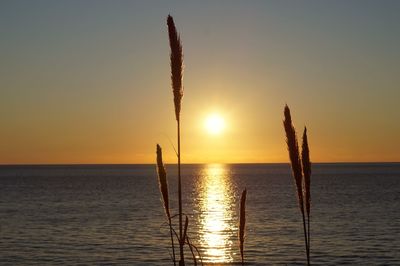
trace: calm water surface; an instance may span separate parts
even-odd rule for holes
[[[91,165],[85,166],[0,166],[0,265],[9,265],[166,265],[170,264],[169,235],[158,189],[155,167],[150,165]],[[289,166],[285,164],[238,164],[234,165],[183,165],[184,211],[189,217],[189,235],[193,243],[198,247],[205,263],[233,264],[240,261],[237,243],[238,202],[241,190],[247,186],[247,233],[245,245],[245,253],[249,265],[303,265],[305,257],[301,218],[297,205]],[[400,164],[314,164],[312,180],[312,260],[314,265],[400,265]],[[171,203],[174,214],[177,208],[176,177],[176,166],[168,166]]]

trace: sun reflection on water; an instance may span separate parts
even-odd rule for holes
[[[232,250],[234,244],[233,240],[236,230],[236,224],[233,219],[235,207],[234,194],[226,166],[218,164],[206,165],[202,172],[199,189],[200,207],[199,227],[200,231],[200,244],[203,254],[203,258],[205,262],[221,263],[224,262],[233,262],[233,257]]]

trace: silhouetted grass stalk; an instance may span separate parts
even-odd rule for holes
[[[307,228],[308,236],[307,234],[308,246],[308,256],[310,259],[310,200],[311,202],[310,195],[310,186],[311,168],[311,164],[309,154],[309,150],[307,134],[307,129],[305,126],[303,134],[302,151],[302,164],[303,168],[304,184],[304,194],[305,204],[307,215]]]
[[[241,196],[240,205],[240,211],[239,230],[239,242],[241,258],[242,265],[244,265],[244,241],[245,231],[246,217],[246,213],[245,208],[247,191],[248,190],[244,189]]]
[[[189,247],[190,251],[192,255],[194,266],[197,266],[197,262],[196,257],[194,251],[194,249],[190,242],[189,238],[186,234],[186,241]]]
[[[170,232],[172,250],[174,266],[176,263],[175,251],[173,233],[171,217],[169,207],[169,202],[168,185],[165,167],[164,166],[162,158],[162,151],[161,146],[157,144],[156,150],[157,160],[157,169],[159,185],[159,188],[162,196],[163,202],[164,207],[168,221]]]
[[[183,236],[182,209],[182,200],[181,177],[181,158],[180,131],[180,120],[181,102],[183,95],[183,88],[182,84],[183,76],[183,57],[182,46],[181,41],[176,29],[173,18],[169,14],[167,18],[167,23],[169,36],[169,40],[171,51],[170,56],[171,74],[172,86],[174,97],[175,114],[177,123],[177,135],[178,149],[177,153],[178,161],[178,194],[179,216],[179,233],[180,255],[180,260],[179,265],[184,265],[184,252],[183,247],[185,243]]]
[[[192,254],[193,260],[195,266],[197,265],[197,262],[196,257],[194,251],[196,251],[198,255],[199,259],[201,263],[201,265],[204,265],[203,262],[201,254],[196,246],[192,244],[188,235],[186,235],[186,240],[187,240],[186,242],[188,245]]]
[[[299,149],[295,130],[293,126],[289,107],[286,104],[284,111],[284,116],[285,118],[283,122],[286,134],[286,138],[292,170],[295,181],[299,206],[302,215],[305,244],[307,260],[307,265],[310,265],[309,254],[308,241],[304,206],[303,183],[303,179],[302,164],[299,153]]]

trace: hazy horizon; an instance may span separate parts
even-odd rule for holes
[[[0,168],[2,166],[93,166],[98,166],[105,165],[103,166],[111,165],[119,166],[140,165],[156,165],[155,161],[154,163],[24,163],[4,164],[0,164]],[[195,162],[197,163],[181,163],[181,165],[241,165],[252,164],[256,165],[269,164],[273,165],[276,164],[285,164],[290,165],[290,162],[255,162],[257,163],[249,162],[215,163]],[[400,161],[373,161],[369,162],[355,161],[350,162],[312,162],[312,164],[400,164]],[[172,163],[165,163],[165,165],[177,165],[177,163],[170,162]]]

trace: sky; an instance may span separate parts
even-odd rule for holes
[[[264,163],[289,162],[282,123],[284,106],[288,103],[299,136],[307,125],[312,162],[387,162],[400,161],[400,113],[398,108],[400,96],[400,1],[160,1],[25,1],[13,0],[0,2],[0,164],[117,163],[154,163],[156,142],[162,146],[166,163],[175,163],[176,127],[170,77],[168,38],[166,20],[168,13],[173,16],[183,44],[185,70],[183,83],[185,88],[182,106],[182,163]],[[215,112],[225,120],[225,129],[218,135],[209,134],[204,127],[204,119]]]

